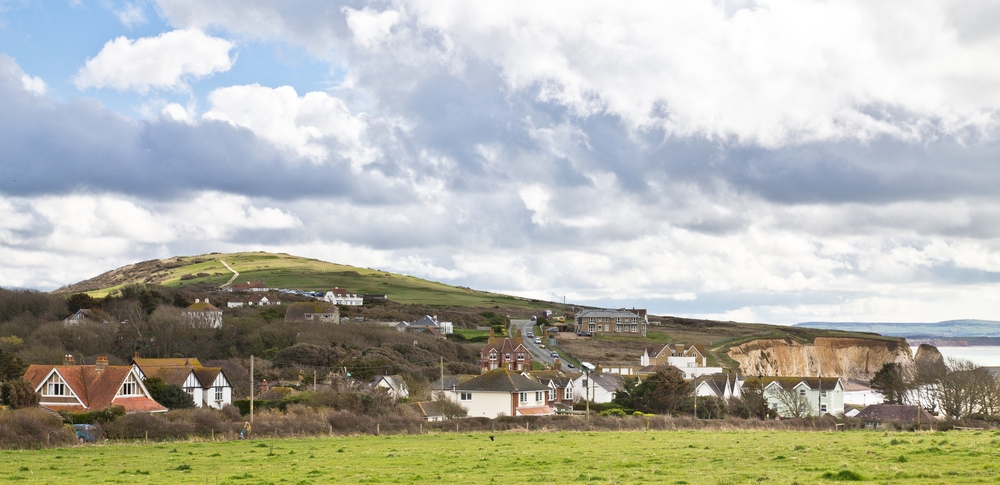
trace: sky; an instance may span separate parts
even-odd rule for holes
[[[0,0],[0,287],[51,290],[129,263],[178,255],[241,251],[279,252],[390,271],[483,290],[594,306],[647,308],[654,314],[781,324],[805,321],[935,321],[964,318],[1000,320],[1000,66],[1000,1],[881,1],[743,0],[490,2],[437,0],[335,2],[327,0]]]

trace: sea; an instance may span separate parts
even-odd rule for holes
[[[937,348],[945,359],[952,358],[968,360],[981,366],[1000,366],[1000,346],[942,346]],[[912,346],[911,351],[915,353],[917,348],[916,346]]]

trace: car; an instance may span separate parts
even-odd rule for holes
[[[579,336],[588,337],[592,337],[592,332],[582,331],[583,330],[577,332],[578,337]]]
[[[575,365],[571,363],[568,363],[567,366],[568,368],[575,369]]]
[[[528,333],[527,331],[527,335],[530,339],[531,338],[535,337],[534,333],[529,331]]]
[[[543,341],[539,338],[534,338],[534,342],[537,344],[541,344],[542,342]]]
[[[555,358],[559,357],[559,356],[558,352],[554,351],[551,351],[550,354],[551,357]]]
[[[93,443],[97,441],[97,430],[96,426],[89,424],[74,424],[73,427],[76,432],[79,441],[82,443],[88,442]]]
[[[538,346],[541,348],[544,349],[547,347],[543,344]]]

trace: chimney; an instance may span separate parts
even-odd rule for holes
[[[200,299],[196,298],[195,301],[196,305],[198,303],[200,303]]]
[[[269,389],[269,385],[266,379],[264,379],[260,385],[259,387],[259,391],[258,395],[260,395],[266,393]]]
[[[559,358],[555,358],[554,361],[554,369],[558,371],[559,370],[561,370],[561,361]]]
[[[134,357],[132,358],[136,359],[140,358],[140,353],[139,351],[135,351],[134,353]]]
[[[684,354],[684,344],[677,344],[675,345],[676,349],[676,355],[679,356],[683,356]]]
[[[103,356],[97,358],[94,369],[96,373],[100,374],[103,370],[107,367],[108,363],[107,357]]]
[[[209,299],[207,297],[205,300],[205,303],[209,303]]]
[[[69,366],[74,365],[76,364],[74,356],[71,354],[67,354],[64,356],[64,360],[63,365]]]

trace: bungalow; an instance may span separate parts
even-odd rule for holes
[[[289,306],[284,318],[286,322],[305,322],[328,323],[339,323],[340,319],[339,310],[335,304],[323,301],[316,302],[305,302],[295,303]]]
[[[866,428],[871,428],[876,429],[883,428],[886,423],[895,423],[907,425],[916,425],[927,424],[935,422],[936,418],[927,411],[919,406],[890,404],[874,404],[866,408],[857,414],[856,418],[864,422]]]
[[[64,410],[73,412],[96,411],[115,405],[123,406],[126,413],[149,412],[166,412],[167,408],[154,401],[143,384],[141,376],[131,366],[109,366],[106,357],[99,357],[94,365],[76,365],[73,355],[66,355],[63,365],[30,365],[23,376],[40,396],[40,407],[56,412]]]
[[[263,282],[259,281],[249,282],[233,285],[226,289],[226,291],[237,292],[266,292],[271,290]]]
[[[432,401],[423,401],[421,402],[416,402],[409,405],[412,410],[423,419],[426,421],[433,422],[443,421],[447,419],[438,402]]]
[[[581,375],[574,380],[574,388],[584,393],[580,398],[585,400],[589,398],[590,401],[596,403],[610,403],[614,398],[617,392],[624,388],[624,379],[621,375],[608,373],[590,373]]]
[[[260,295],[255,295],[247,298],[247,306],[262,306],[281,305],[281,301],[276,296]]]
[[[364,304],[363,297],[359,294],[350,292],[344,289],[336,287],[326,292],[323,300],[337,305],[356,306],[360,306]]]
[[[648,322],[644,316],[646,310],[626,310],[622,309],[616,310],[608,309],[604,310],[585,310],[576,314],[576,332],[586,331],[594,335],[617,336],[645,336]]]
[[[451,391],[445,391],[445,396],[467,409],[469,417],[529,416],[553,415],[554,411],[548,404],[547,399],[549,387],[505,368],[498,368],[456,385]]]
[[[426,315],[412,322],[401,322],[395,326],[399,332],[420,332],[429,329],[433,329],[440,333],[445,335],[453,333],[453,326],[452,322],[439,322],[436,315]]]
[[[132,366],[141,378],[145,379],[154,377],[162,379],[166,384],[177,385],[190,395],[197,407],[209,407],[219,409],[228,404],[232,404],[232,386],[224,372],[220,367],[204,367],[197,358],[140,358],[137,352],[132,361]]]
[[[216,307],[210,304],[207,298],[203,302],[199,299],[195,299],[195,303],[184,309],[182,313],[194,327],[222,328],[222,311]]]
[[[844,389],[842,380],[838,377],[761,377],[749,379],[743,383],[745,388],[747,382],[759,379],[770,408],[780,416],[791,416],[797,414],[808,416],[817,416],[825,414],[840,415],[844,414],[844,403],[843,399]],[[790,404],[799,406],[799,412],[789,408]]]
[[[505,369],[518,372],[527,371],[532,368],[531,359],[531,353],[524,345],[520,330],[518,330],[515,338],[506,337],[502,338],[495,337],[491,328],[489,341],[480,352],[480,370],[482,374],[497,369]]]

